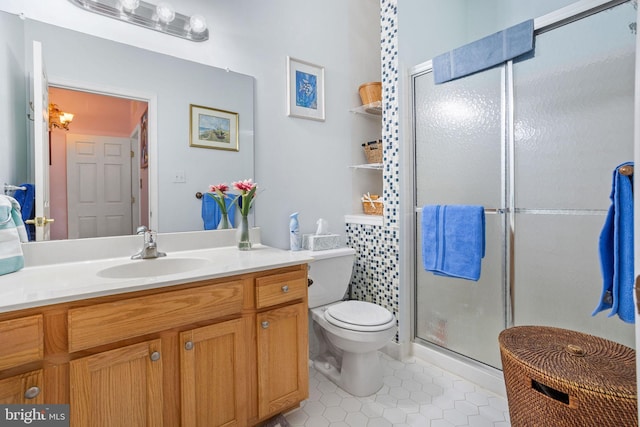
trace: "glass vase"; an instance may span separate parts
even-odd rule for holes
[[[249,229],[248,218],[245,216],[241,216],[241,220],[238,229],[238,249],[242,251],[246,251],[251,249],[252,245],[249,234]]]
[[[228,214],[226,213],[221,213],[221,218],[218,224],[217,229],[219,230],[232,228],[229,221]]]

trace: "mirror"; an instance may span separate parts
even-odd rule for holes
[[[9,70],[6,74],[10,81],[1,83],[14,89],[4,101],[0,100],[0,112],[11,111],[15,117],[11,124],[16,129],[5,129],[0,136],[0,151],[9,154],[6,161],[0,161],[0,180],[13,184],[30,181],[33,176],[33,163],[28,143],[30,123],[21,113],[20,108],[27,110],[28,76],[32,66],[32,40],[42,42],[44,60],[51,86],[133,99],[148,103],[148,126],[149,224],[159,232],[202,231],[201,202],[194,196],[198,192],[205,192],[210,184],[253,178],[254,136],[254,78],[249,76],[157,53],[31,20],[21,20],[16,16],[0,11],[1,34],[4,40],[12,40],[11,44],[0,49],[0,64]],[[209,148],[190,147],[190,108],[191,104],[238,113],[239,152]],[[113,120],[104,113],[104,120]],[[73,122],[67,135],[73,132]]]

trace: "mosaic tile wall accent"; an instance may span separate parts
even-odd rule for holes
[[[398,61],[397,0],[381,0],[381,55],[383,110],[382,138],[384,147],[383,156],[383,176],[384,222],[386,227],[398,226],[400,196],[399,187],[399,110],[398,87],[399,65]]]
[[[383,101],[383,117],[382,136],[384,148],[383,157],[383,194],[385,205],[382,227],[364,224],[346,223],[347,245],[355,249],[357,253],[350,288],[350,298],[376,303],[390,310],[398,319],[399,301],[399,232],[398,228],[399,206],[399,101],[397,97],[398,87],[397,7],[397,0],[381,0],[381,50]]]

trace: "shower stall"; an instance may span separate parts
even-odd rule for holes
[[[501,368],[497,336],[504,328],[516,325],[547,325],[598,335],[634,348],[634,326],[604,312],[591,316],[603,291],[597,242],[610,204],[612,174],[616,166],[633,158],[636,5],[632,2],[608,2],[600,7],[551,20],[535,19],[535,53],[448,83],[434,85],[430,61],[413,68],[411,74],[414,173],[413,196],[415,233],[414,260],[414,337],[417,342],[451,351],[495,368]],[[435,204],[483,205],[485,209],[486,231],[486,250],[479,282],[437,276],[424,270],[421,257],[421,206]]]

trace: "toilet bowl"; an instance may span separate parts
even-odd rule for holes
[[[377,351],[385,346],[396,334],[397,329],[395,316],[385,308],[369,302],[342,300],[349,284],[355,253],[351,248],[308,253],[314,260],[310,265],[309,275],[313,282],[309,289],[309,303],[311,320],[319,348],[317,354],[313,356],[313,366],[344,390],[356,396],[368,396],[378,391],[383,385],[382,369]]]

